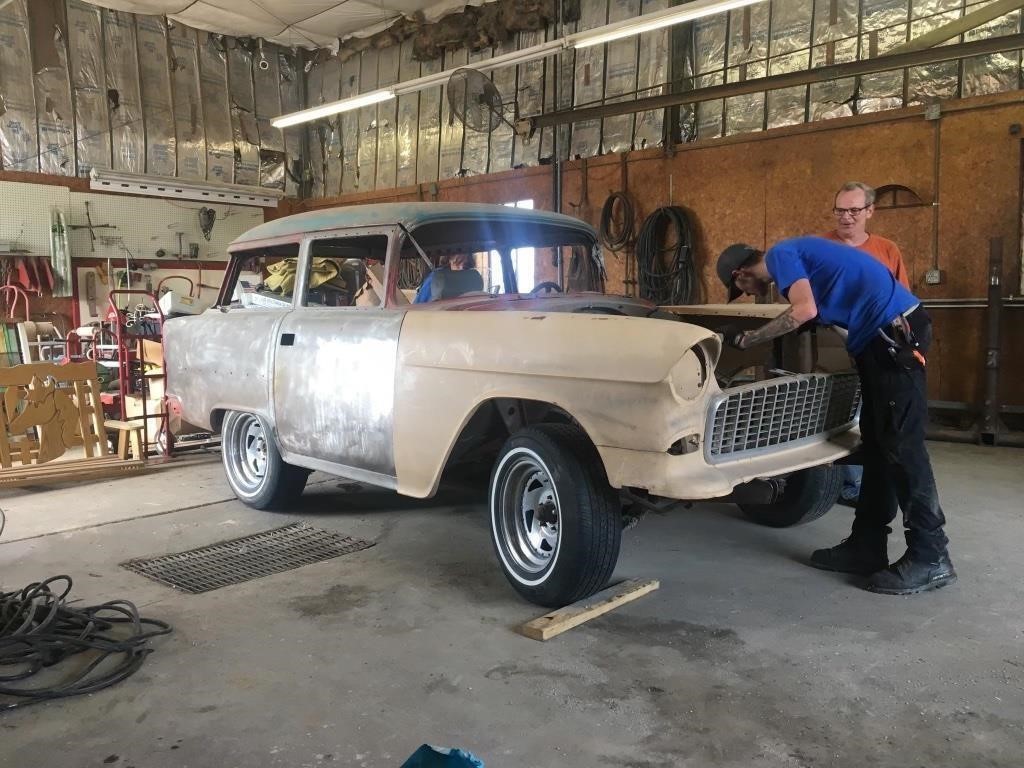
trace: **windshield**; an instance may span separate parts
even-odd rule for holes
[[[568,281],[568,290],[601,290],[600,277],[603,270],[600,252],[592,235],[585,229],[539,221],[496,218],[492,220],[451,221],[425,224],[406,234],[401,248],[400,287],[413,302],[422,303],[469,295],[525,294],[546,283],[559,283],[559,253],[566,266],[566,276],[581,278]]]

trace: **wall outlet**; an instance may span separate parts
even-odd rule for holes
[[[938,285],[944,282],[945,276],[943,270],[937,269],[929,269],[925,275],[925,283],[928,285]]]

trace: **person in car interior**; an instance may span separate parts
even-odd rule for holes
[[[443,258],[439,267],[428,274],[417,292],[414,303],[424,303],[453,297],[472,292],[483,291],[483,278],[476,269],[475,259],[472,254],[459,253]]]

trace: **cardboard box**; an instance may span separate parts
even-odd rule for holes
[[[144,339],[142,341],[142,353],[146,364],[160,366],[161,372],[164,365],[163,349],[161,342]]]

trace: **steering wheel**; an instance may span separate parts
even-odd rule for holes
[[[550,281],[546,281],[538,284],[530,291],[530,295],[535,295],[543,291],[550,293],[563,293],[562,289],[556,282]]]

